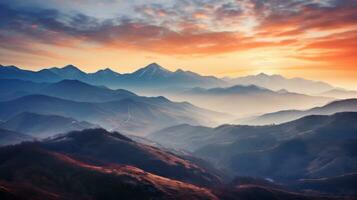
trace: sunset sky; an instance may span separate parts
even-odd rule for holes
[[[0,0],[0,64],[7,65],[12,64],[29,69],[36,70],[46,67],[73,64],[90,73],[106,66],[121,73],[130,72],[154,61],[171,70],[181,68],[207,75],[224,76],[238,76],[263,72],[270,74],[280,74],[290,77],[301,77],[329,82],[342,87],[357,89],[357,0],[182,0],[161,0],[155,1],[132,0]]]

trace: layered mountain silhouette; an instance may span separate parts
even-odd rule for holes
[[[0,79],[1,87],[1,91],[5,92],[1,95],[2,99],[6,99],[10,100],[16,98],[32,94],[39,94],[61,98],[71,100],[85,102],[104,102],[124,99],[126,98],[137,97],[137,95],[129,91],[121,89],[113,90],[102,86],[98,86],[92,85],[76,80],[63,80],[58,82],[52,83],[38,83],[30,81],[26,81],[14,79]]]
[[[14,79],[27,80],[37,82],[56,82],[61,80],[62,78],[57,75],[54,73],[46,69],[38,71],[23,70],[15,66],[6,66],[0,65],[0,78],[3,79]]]
[[[26,81],[18,79],[0,79],[0,101],[5,101],[14,99],[30,94],[34,93],[40,90],[49,84],[45,83],[39,83],[31,81]]]
[[[350,199],[357,194],[355,187],[357,168],[357,99],[343,99],[353,97],[355,92],[337,88],[325,83],[297,78],[288,78],[278,75],[261,74],[235,78],[218,78],[181,70],[171,71],[156,63],[152,63],[131,73],[118,73],[108,68],[89,73],[82,71],[73,65],[49,68],[38,71],[23,70],[15,66],[0,66],[0,199],[194,199],[233,200],[237,199],[294,200]],[[236,122],[243,125],[220,124],[229,122],[238,118]]]
[[[305,110],[286,110],[270,113],[265,114],[260,116],[251,118],[238,120],[241,124],[259,125],[274,124],[282,123],[297,119],[309,115],[330,115],[339,112],[357,112],[357,99],[346,99],[342,100],[337,100],[320,107],[316,107],[311,109]]]
[[[150,139],[171,147],[189,150],[195,153],[193,154],[209,160],[217,167],[227,169],[232,173],[238,175],[268,178],[278,181],[292,181],[304,178],[319,178],[343,175],[357,171],[355,163],[357,149],[355,148],[357,139],[357,113],[347,113],[338,113],[330,116],[314,115],[305,117],[295,121],[273,126],[250,126],[224,125],[216,128],[196,127],[185,125],[168,128],[150,135]]]
[[[44,115],[33,113],[28,112],[24,112],[17,115],[4,122],[0,122],[0,128],[2,128],[26,134],[31,136],[35,138],[44,138],[56,135],[57,134],[64,133],[75,130],[80,130],[98,127],[99,126],[83,121],[78,121],[74,119],[55,115]]]
[[[335,88],[327,83],[308,80],[300,78],[294,78],[290,79],[279,75],[269,75],[262,73],[245,77],[231,78],[225,78],[221,79],[213,76],[203,76],[193,72],[179,69],[175,71],[168,70],[156,63],[152,63],[131,73],[118,73],[108,68],[100,70],[94,73],[87,73],[82,71],[73,65],[68,65],[61,68],[56,67],[35,71],[23,70],[15,66],[6,66],[0,65],[0,79],[15,79],[28,80],[36,82],[56,82],[67,79],[78,80],[91,84],[98,85],[103,85],[114,88],[120,88],[133,89],[143,91],[143,87],[147,89],[187,88],[198,87],[210,88],[215,87],[226,87],[234,85],[255,85],[275,91],[283,89],[293,92],[311,94],[320,94]]]
[[[147,87],[153,86],[158,87],[167,87],[171,86],[178,87],[207,86],[226,84],[224,81],[212,76],[204,76],[188,71],[178,70],[174,72],[168,70],[155,63],[152,63],[132,73],[120,74],[108,69],[100,70],[94,73],[86,73],[80,70],[76,67],[72,65],[68,65],[62,68],[58,68],[56,67],[42,70],[35,72],[34,71],[22,70],[14,66],[0,66],[0,78],[28,80],[38,82],[57,82],[66,79],[79,80],[88,83],[98,85],[104,85],[112,87],[128,88]]]
[[[233,113],[237,116],[248,116],[259,113],[265,113],[279,110],[295,108],[296,109],[305,109],[320,105],[323,105],[333,100],[332,98],[312,96],[297,93],[293,93],[286,91],[274,91],[253,85],[249,85],[245,86],[241,85],[234,85],[236,86],[221,88],[223,87],[206,89],[202,88],[196,88],[175,94],[173,98],[180,100],[187,100],[199,106],[207,108],[212,108],[221,112]]]
[[[181,103],[173,102],[163,97],[143,97],[122,89],[112,90],[108,88],[92,85],[76,80],[65,80],[55,83],[45,83],[37,84],[33,82],[18,80],[4,79],[0,81],[4,85],[8,85],[8,91],[4,98],[15,97],[20,94],[18,98],[0,102],[0,106],[2,110],[1,120],[8,120],[12,117],[23,112],[30,112],[47,115],[57,115],[69,118],[73,118],[78,121],[87,121],[94,124],[97,124],[105,128],[116,129],[134,134],[144,134],[158,128],[182,123],[205,124],[215,123],[210,116],[220,117],[224,118],[229,116],[220,113],[214,112],[196,107],[188,103]]]

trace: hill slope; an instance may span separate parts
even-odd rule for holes
[[[107,165],[92,165],[81,162],[59,153],[50,152],[32,145],[22,145],[18,146],[10,147],[0,149],[0,184],[5,191],[9,191],[10,195],[20,199],[29,191],[24,199],[31,199],[37,196],[43,199],[116,199],[119,197],[122,199],[147,199],[151,198],[158,199],[218,199],[210,191],[193,185],[161,177],[131,166]]]
[[[164,151],[157,148],[135,142],[117,133],[111,133],[101,129],[92,129],[68,133],[68,134],[44,141],[42,146],[53,151],[59,152],[71,155],[80,159],[91,158],[100,162],[121,164],[132,165],[153,173],[166,177],[202,185],[213,185],[221,183],[219,177],[211,174],[204,169],[186,160]]]
[[[348,173],[357,172],[356,164],[357,160],[357,152],[355,147],[357,140],[357,113],[339,113],[329,116],[308,116],[298,120],[278,125],[268,126],[243,126],[225,125],[215,128],[199,127],[195,127],[187,125],[168,128],[150,135],[150,139],[164,145],[176,148],[193,151],[195,155],[210,160],[216,167],[227,169],[235,175],[254,176],[282,181],[295,180],[302,178],[321,178],[321,177],[342,175]]]

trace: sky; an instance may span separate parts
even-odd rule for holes
[[[357,89],[357,0],[155,0],[149,1],[137,0],[0,0],[0,65],[16,65],[27,69],[38,70],[46,67],[73,64],[85,71],[91,72],[108,67],[121,73],[133,71],[152,62],[156,62],[165,67],[172,70],[179,68],[196,72],[204,75],[227,76],[234,77],[263,72],[269,74],[280,74],[290,77],[301,77],[329,82],[337,86],[353,89]]]

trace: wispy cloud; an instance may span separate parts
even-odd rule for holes
[[[63,1],[51,0],[41,6],[37,0],[30,0],[25,2],[4,0],[0,5],[0,32],[1,48],[6,50],[46,56],[56,56],[47,49],[40,49],[42,45],[52,45],[57,47],[76,48],[85,46],[92,48],[125,49],[151,52],[168,55],[208,55],[248,51],[263,48],[280,48],[284,47],[284,51],[291,51],[290,55],[295,58],[316,61],[320,58],[337,62],[349,63],[356,62],[355,53],[356,53],[357,9],[356,0],[292,0],[288,1],[276,0],[267,1],[263,0],[225,0],[221,1],[205,0],[194,0],[160,1],[149,3],[145,1],[134,1],[130,3],[113,0],[102,1],[90,0]],[[130,8],[125,12],[119,12],[107,18],[92,12],[87,12],[83,9],[74,9],[68,5],[77,5],[84,3],[93,7],[99,6],[113,10],[113,6],[124,6]]]

